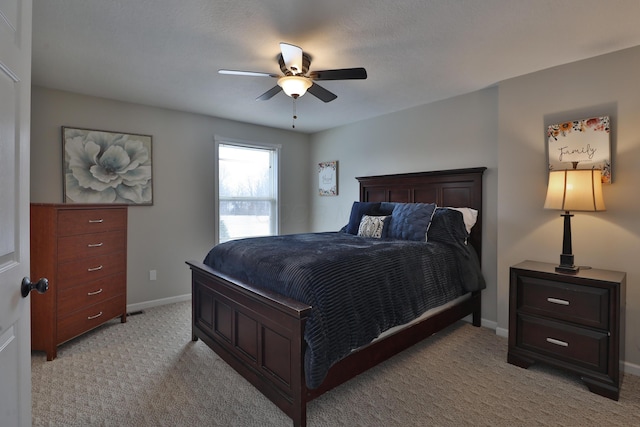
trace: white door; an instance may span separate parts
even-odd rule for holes
[[[31,418],[30,299],[21,295],[21,279],[29,274],[29,178],[30,112],[32,0],[0,0],[0,424],[8,426],[31,426]]]

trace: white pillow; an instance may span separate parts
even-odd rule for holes
[[[385,220],[388,216],[375,216],[363,215],[358,230],[357,236],[366,237],[381,238],[382,236]]]
[[[471,229],[475,224],[477,220],[478,212],[477,210],[470,208],[456,208],[450,207],[448,208],[459,211],[463,214],[463,219],[468,233],[471,233]]]

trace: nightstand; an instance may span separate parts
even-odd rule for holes
[[[622,377],[619,364],[624,357],[624,338],[626,287],[626,272],[582,268],[577,274],[564,274],[555,272],[555,264],[530,261],[525,261],[510,268],[508,362],[526,369],[536,361],[550,364],[579,374],[590,391],[618,401]]]

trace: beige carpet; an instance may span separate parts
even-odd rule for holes
[[[177,303],[148,310],[143,314],[131,316],[125,325],[116,320],[59,348],[57,360],[46,363],[44,353],[34,352],[32,358],[33,392],[33,426],[290,426],[292,421],[230,368],[203,343],[190,341],[191,303]],[[624,378],[620,400],[616,402],[590,393],[578,378],[540,365],[525,370],[506,363],[507,342],[492,331],[461,322],[310,403],[308,409],[308,426],[640,426],[640,377],[628,375]]]

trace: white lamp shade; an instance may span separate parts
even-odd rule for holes
[[[310,79],[305,77],[299,76],[286,76],[279,78],[277,84],[282,87],[283,90],[288,96],[296,98],[301,96],[305,94],[307,90],[313,83]]]
[[[572,170],[565,170],[551,171],[549,175],[549,181],[547,194],[544,206],[545,209],[552,209],[568,211],[602,211],[606,210],[602,192],[601,171],[596,169],[574,169]]]

